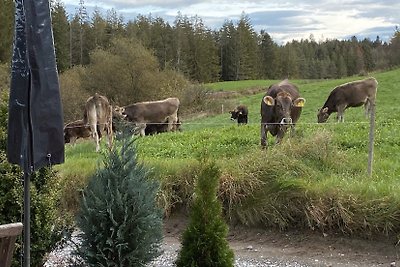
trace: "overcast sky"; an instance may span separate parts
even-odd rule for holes
[[[389,41],[395,30],[396,25],[400,25],[400,0],[394,0],[307,0],[265,1],[250,0],[246,1],[230,0],[211,0],[207,1],[181,0],[85,0],[85,5],[89,13],[96,7],[103,12],[113,8],[127,20],[133,20],[138,14],[145,15],[150,14],[154,17],[160,17],[172,24],[178,13],[189,17],[197,15],[201,18],[206,26],[211,29],[219,29],[226,20],[231,20],[236,23],[243,12],[249,16],[252,25],[258,34],[262,28],[269,33],[275,42],[280,44],[295,39],[308,39],[312,33],[316,41],[328,39],[348,39],[353,35],[360,39],[367,37],[374,41],[377,35],[384,41]],[[70,15],[74,14],[80,0],[63,0]]]

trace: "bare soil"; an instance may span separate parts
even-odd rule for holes
[[[395,237],[390,237],[384,236],[371,238],[351,237],[336,233],[322,233],[317,231],[305,230],[292,230],[283,232],[276,229],[253,228],[240,226],[231,226],[229,231],[228,240],[237,257],[252,259],[269,259],[284,262],[296,262],[306,266],[396,266],[400,266],[400,245],[397,246]],[[187,224],[187,217],[179,215],[174,215],[167,219],[165,223],[165,237],[164,241],[170,245],[176,247],[180,244],[179,240]]]

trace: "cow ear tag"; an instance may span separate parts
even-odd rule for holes
[[[298,107],[304,107],[305,103],[305,99],[303,98],[299,98],[295,100],[295,106]]]
[[[263,99],[264,103],[269,106],[274,106],[275,102],[273,98],[270,96],[265,96]]]

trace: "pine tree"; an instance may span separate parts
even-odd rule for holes
[[[111,36],[109,36],[106,32],[107,26],[107,22],[101,15],[100,11],[96,8],[93,12],[91,19],[91,25],[90,34],[93,35],[91,38],[93,41],[93,48],[103,48],[103,49],[109,46]]]
[[[70,33],[69,28],[69,24],[64,4],[59,0],[50,1],[51,5],[52,26],[53,28],[54,42],[57,61],[57,66],[59,71],[61,72],[65,70],[69,67],[70,62],[69,61],[69,37]]]
[[[243,12],[237,26],[237,36],[236,40],[237,44],[236,48],[238,52],[236,76],[236,80],[240,80],[253,79],[259,77],[259,48],[258,43],[257,36],[252,25],[251,26],[250,18],[245,14]]]
[[[82,245],[78,252],[89,266],[119,266],[124,267],[143,266],[160,254],[160,245],[162,238],[162,214],[160,208],[156,204],[156,195],[158,188],[158,183],[148,178],[148,170],[137,161],[135,145],[132,139],[125,137],[115,145],[113,149],[105,155],[104,166],[92,177],[84,191],[82,203],[77,222],[78,226],[82,231],[81,237]]]
[[[397,26],[396,29],[396,30],[393,36],[390,41],[389,52],[390,58],[389,62],[390,60],[391,65],[396,66],[400,65],[400,30]]]
[[[188,226],[183,234],[182,243],[182,248],[179,253],[176,263],[176,267],[185,267],[189,266],[194,267],[224,267],[233,266],[234,260],[234,255],[226,239],[228,228],[222,217],[222,207],[220,202],[217,198],[217,194],[220,174],[218,169],[214,162],[210,163],[205,163],[205,166],[198,178],[195,190],[195,199],[190,214],[190,221]]]
[[[274,76],[276,69],[276,58],[275,60],[277,46],[273,41],[270,35],[266,32],[262,30],[261,33],[260,51],[261,65],[261,72],[262,78],[272,79],[276,76]]]
[[[236,48],[236,44],[237,32],[235,27],[232,21],[226,21],[223,25],[219,33],[220,37],[219,44],[220,48],[221,74],[221,79],[224,81],[230,81],[235,80],[236,76],[237,63],[238,53]]]
[[[218,76],[218,49],[212,35],[212,32],[206,28],[202,21],[199,17],[196,16],[192,18],[192,31],[189,38],[190,55],[188,61],[190,62],[189,67],[190,77],[192,80],[196,80],[200,82],[206,82],[215,81]]]

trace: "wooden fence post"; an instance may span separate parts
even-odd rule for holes
[[[371,105],[370,124],[369,141],[368,168],[367,172],[370,177],[372,174],[373,157],[374,149],[374,141],[375,123],[375,103],[374,103],[372,104]]]
[[[11,264],[13,254],[15,245],[15,242],[17,238],[21,233],[22,232],[23,224],[21,223],[10,223],[12,224],[8,224],[0,225],[0,266],[3,267],[9,267]]]

